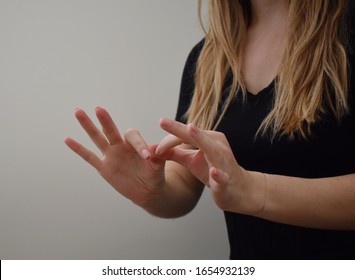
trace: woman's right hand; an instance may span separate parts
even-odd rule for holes
[[[120,193],[124,196],[142,207],[159,196],[165,183],[165,176],[164,172],[165,160],[152,155],[156,146],[148,146],[137,130],[129,129],[122,138],[120,133],[112,119],[106,110],[100,107],[96,107],[96,115],[102,127],[102,133],[94,124],[84,111],[76,108],[75,115],[80,124],[104,156],[101,160],[97,155],[69,137],[64,140],[68,147],[96,169],[102,177]]]

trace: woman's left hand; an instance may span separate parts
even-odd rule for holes
[[[157,155],[165,153],[172,148],[171,160],[175,161],[189,169],[192,174],[211,189],[213,198],[218,207],[226,211],[255,215],[263,210],[265,199],[265,181],[262,173],[248,171],[242,168],[238,163],[235,158],[228,142],[224,134],[216,131],[202,130],[191,124],[186,125],[169,119],[163,118],[160,123],[161,128],[170,133],[170,134],[161,141],[156,150]],[[187,144],[197,148],[194,150],[187,150],[177,146],[183,143]]]

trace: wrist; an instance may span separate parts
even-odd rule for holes
[[[155,191],[151,193],[142,201],[138,205],[146,211],[152,215],[157,217],[164,218],[176,218],[186,214],[187,213],[192,210],[188,205],[189,203],[184,200],[182,200],[179,194],[174,192],[174,188],[170,186],[171,185],[167,182]]]
[[[158,187],[156,187],[148,192],[143,196],[142,196],[140,200],[137,200],[133,201],[132,199],[132,202],[149,212],[151,212],[152,209],[159,208],[159,207],[165,199],[167,196],[166,192],[167,192],[166,184],[162,184]]]
[[[244,183],[245,199],[244,210],[244,214],[255,216],[259,216],[263,211],[265,207],[267,195],[267,174],[259,172],[243,170],[245,171],[245,185]]]

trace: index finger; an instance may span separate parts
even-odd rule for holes
[[[216,166],[220,166],[224,158],[224,156],[220,146],[211,136],[212,134],[207,133],[204,131],[198,128],[193,124],[189,124],[187,128],[188,133],[193,140],[193,141],[199,149],[203,151],[206,157],[212,164]]]
[[[208,162],[214,166],[223,170],[226,168],[225,163],[226,153],[217,138],[219,136],[213,131],[204,130],[200,129],[191,123],[187,125],[176,121],[163,118],[160,123],[162,128],[176,137],[186,144],[189,144],[201,150],[204,154]],[[165,151],[165,149],[171,147],[175,143],[173,142],[179,140],[171,140],[166,142],[164,141],[161,149]]]
[[[160,155],[162,154],[168,150],[177,146],[183,143],[183,142],[179,137],[178,139],[175,135],[169,134],[161,140],[158,146],[156,147],[155,152],[156,155]]]
[[[171,134],[171,136],[168,135],[168,136],[161,141],[156,150],[156,154],[160,154],[168,150],[168,149],[183,143],[188,144],[195,146],[193,141],[189,135],[187,131],[187,125],[176,121],[165,118],[160,119],[160,125],[162,129],[163,129]]]

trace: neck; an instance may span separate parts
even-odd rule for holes
[[[250,0],[252,16],[251,25],[258,25],[262,24],[262,25],[275,23],[277,24],[281,22],[285,22],[287,18],[287,9],[286,4],[284,0]]]

